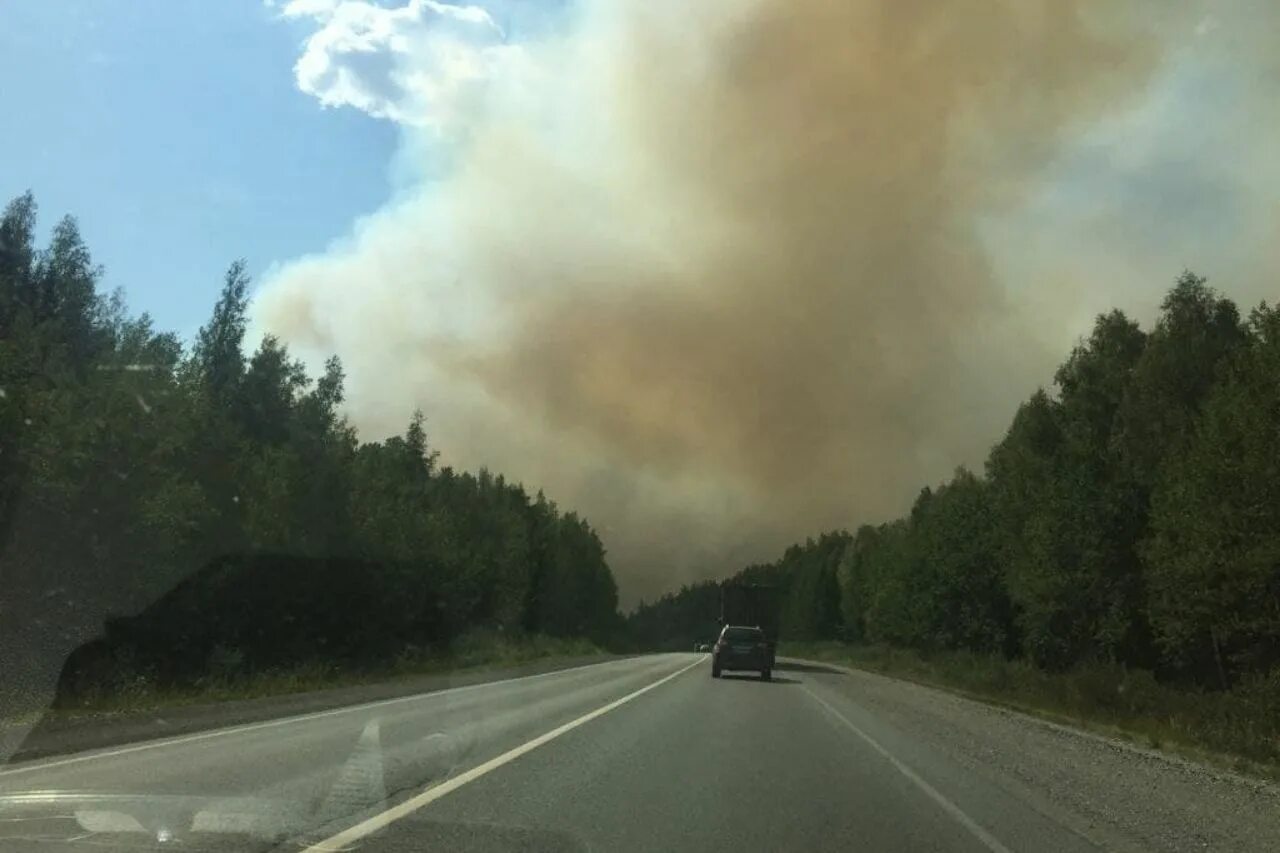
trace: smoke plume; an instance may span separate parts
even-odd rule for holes
[[[1133,106],[1167,57],[1170,32],[1196,25],[1144,13],[1160,5],[1095,0],[951,3],[920,0],[724,0],[690,3],[601,0],[577,4],[535,39],[490,53],[448,109],[449,125],[407,121],[404,157],[420,162],[422,179],[328,252],[284,265],[265,284],[255,308],[261,324],[308,351],[339,353],[348,368],[351,416],[368,439],[401,430],[414,405],[426,411],[435,444],[452,465],[500,469],[588,516],[601,532],[627,601],[771,555],[779,546],[824,528],[879,521],[902,511],[917,489],[983,457],[1022,397],[1047,378],[1080,325],[1064,329],[1054,311],[1073,304],[1071,292],[1035,292],[1036,282],[1007,282],[991,238],[1035,200],[1067,141]]]

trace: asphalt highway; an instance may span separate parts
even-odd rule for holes
[[[179,840],[188,849],[427,851],[805,850],[1021,851],[1280,849],[1280,799],[1275,786],[1202,768],[903,682],[796,661],[781,662],[770,683],[742,673],[712,680],[706,655],[673,654],[638,657],[0,768],[0,850],[151,850]]]

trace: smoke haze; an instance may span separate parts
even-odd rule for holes
[[[1044,381],[1094,313],[1125,302],[1101,286],[1065,283],[1057,265],[1071,245],[1043,246],[1039,257],[1020,251],[1022,213],[1046,210],[1045,181],[1072,166],[1064,148],[1136,110],[1177,47],[1207,22],[1205,6],[1174,15],[1161,4],[1099,0],[957,3],[764,0],[669,4],[603,0],[576,5],[534,41],[495,50],[489,21],[483,64],[473,64],[449,106],[450,123],[407,122],[404,157],[420,163],[422,179],[329,251],[281,266],[265,283],[255,306],[258,323],[306,352],[338,352],[348,369],[350,414],[367,439],[402,430],[414,405],[425,410],[435,444],[451,465],[501,470],[591,518],[605,542],[626,603],[772,555],[786,543],[825,528],[885,520],[960,463],[979,464],[1023,397]],[[1153,294],[1198,259],[1161,258]]]

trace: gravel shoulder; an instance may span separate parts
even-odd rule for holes
[[[915,683],[827,663],[803,660],[802,665],[828,668],[845,676],[828,682],[853,706],[864,709],[869,719],[882,720],[905,752],[903,760],[927,764],[932,756],[978,776],[1005,796],[1017,798],[1105,850],[1280,851],[1280,786],[1111,738],[1073,728]]]

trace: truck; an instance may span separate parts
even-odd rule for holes
[[[779,629],[781,605],[780,593],[777,587],[736,581],[726,581],[721,586],[721,604],[719,626],[740,626],[757,627],[762,630],[771,648],[776,651]]]

